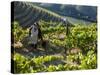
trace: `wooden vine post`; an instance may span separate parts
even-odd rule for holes
[[[68,48],[69,50],[69,45],[66,43],[69,42],[70,39],[69,38],[70,29],[69,31],[70,27],[69,29],[70,25],[69,27],[70,23],[69,22],[65,17],[64,21],[66,28],[66,39],[67,37],[68,41],[66,41],[64,54],[66,55],[67,53]]]

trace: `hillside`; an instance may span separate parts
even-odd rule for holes
[[[29,27],[31,25],[35,22],[41,20],[49,21],[58,22],[64,22],[64,18],[66,18],[66,21],[73,24],[87,24],[91,23],[96,22],[96,18],[95,16],[96,14],[93,10],[93,13],[91,13],[93,18],[90,18],[90,17],[86,15],[84,17],[83,13],[82,16],[80,13],[82,12],[86,14],[84,10],[86,9],[84,8],[87,8],[88,11],[88,7],[82,7],[81,8],[77,6],[66,5],[52,4],[44,4],[38,3],[22,2],[16,2],[18,1],[14,2],[14,20],[19,22],[21,26],[25,27]],[[93,8],[96,12],[96,8],[94,7],[95,8],[90,7],[92,8],[91,10],[91,12]],[[75,6],[77,9],[77,10],[74,8]],[[79,10],[81,11],[78,11]]]
[[[94,22],[98,21],[96,20],[97,16],[96,18],[97,13],[96,10],[97,12],[97,7],[95,6],[83,6],[79,5],[81,6],[77,5],[69,5],[55,4],[41,3],[32,3],[34,4],[41,7],[45,8],[54,12],[60,15],[65,16],[71,17],[84,20]]]
[[[21,26],[27,27],[31,25],[35,22],[44,19],[42,20],[48,21],[63,22],[63,18],[62,20],[63,17],[55,13],[48,10],[42,8],[34,5],[30,3],[24,2],[14,2],[14,20],[19,22]]]

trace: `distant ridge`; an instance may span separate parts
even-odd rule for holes
[[[64,4],[57,4],[43,3],[32,3],[43,8],[45,8],[54,12],[60,15],[70,17],[84,20],[94,22],[98,21],[97,20],[97,7],[95,6],[91,6],[77,5],[70,5],[66,4],[68,5]]]

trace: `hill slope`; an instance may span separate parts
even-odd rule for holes
[[[69,5],[53,4],[49,4],[39,3],[25,2],[21,2],[15,1],[14,4],[14,21],[18,21],[19,22],[21,26],[25,27],[29,27],[31,25],[35,22],[41,20],[49,21],[58,22],[64,22],[64,19],[67,18],[67,20],[66,21],[71,23],[74,24],[88,24],[92,22],[96,22],[96,7],[77,6],[73,5]],[[92,17],[86,16],[89,14],[87,12],[89,8],[90,8],[90,9],[92,13],[90,14],[89,12],[90,16],[92,15]]]
[[[65,16],[71,17],[79,19],[88,20],[86,21],[96,22],[97,8],[98,7],[92,6],[88,6],[74,5],[69,5],[55,4],[41,3],[34,3],[37,5],[41,7],[45,8],[54,12],[60,15]]]
[[[35,22],[44,19],[42,20],[49,21],[53,21],[62,22],[63,20],[62,19],[63,17],[55,13],[42,8],[34,5],[30,3],[26,2],[14,2],[14,20],[19,22],[21,26],[22,26],[26,27],[31,25]]]

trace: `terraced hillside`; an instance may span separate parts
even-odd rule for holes
[[[64,18],[55,13],[42,8],[34,5],[30,3],[26,2],[28,3],[24,2],[14,2],[14,20],[19,22],[21,26],[29,26],[33,24],[34,22],[42,19],[46,21],[54,21],[59,22],[60,20],[60,22],[64,20],[61,18]]]

